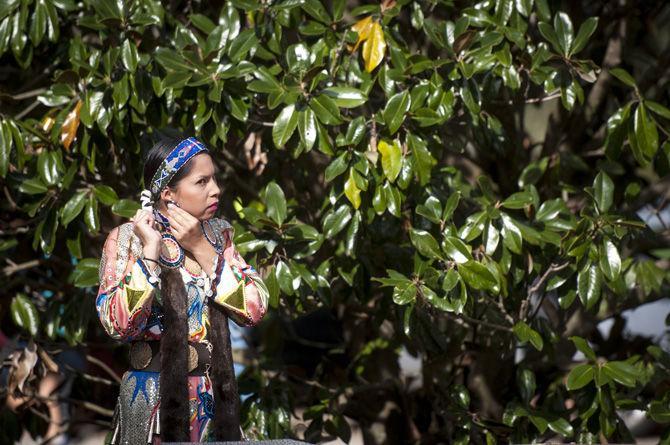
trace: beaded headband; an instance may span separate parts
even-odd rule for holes
[[[199,153],[208,151],[206,147],[194,137],[190,137],[180,142],[163,161],[152,178],[151,185],[151,193],[156,197],[160,192],[169,182],[179,169],[194,156]]]

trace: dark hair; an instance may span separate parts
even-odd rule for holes
[[[145,155],[143,175],[144,183],[145,188],[150,189],[151,180],[163,161],[176,146],[182,141],[187,138],[183,133],[171,128],[166,128],[156,132],[153,139],[155,142]],[[175,187],[183,178],[189,174],[192,168],[192,163],[189,161],[177,171],[168,184],[171,187]]]

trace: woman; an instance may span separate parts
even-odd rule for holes
[[[100,266],[100,286],[96,303],[98,315],[107,333],[115,339],[130,343],[130,370],[124,374],[113,422],[112,443],[137,444],[179,441],[238,440],[240,436],[237,387],[233,370],[228,317],[243,326],[256,325],[267,311],[268,291],[257,271],[238,254],[233,243],[233,227],[226,221],[215,217],[220,191],[215,178],[215,166],[206,147],[194,138],[183,139],[163,138],[151,148],[147,155],[144,168],[144,183],[151,189],[142,191],[143,206],[129,222],[113,229],[105,241]]]

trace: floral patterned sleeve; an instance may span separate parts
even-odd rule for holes
[[[96,307],[99,318],[105,330],[112,338],[125,342],[133,341],[143,332],[150,314],[152,302],[157,290],[157,285],[142,258],[142,248],[138,239],[133,235],[131,223],[127,223],[113,229],[108,236],[103,247],[99,271],[100,285],[96,300]]]
[[[223,306],[231,319],[241,326],[253,326],[259,323],[267,311],[269,292],[259,273],[245,261],[236,249],[233,240],[234,229],[230,227],[223,231],[225,243],[223,254],[223,261],[217,264],[216,290],[212,298],[216,304]]]

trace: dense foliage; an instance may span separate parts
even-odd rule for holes
[[[663,1],[485,0],[479,2],[432,0],[370,3],[306,0],[159,1],[151,0],[5,0],[0,3],[0,177],[3,190],[0,253],[4,266],[0,305],[3,332],[36,339],[13,364],[9,390],[31,394],[49,362],[31,360],[65,344],[118,347],[102,335],[93,304],[100,247],[106,233],[136,211],[141,183],[141,156],[150,132],[169,125],[196,135],[215,150],[223,191],[223,215],[235,223],[239,251],[261,271],[272,293],[270,317],[253,333],[239,385],[244,394],[243,424],[251,437],[350,438],[349,419],[358,423],[367,443],[526,442],[559,436],[580,442],[633,441],[620,410],[639,409],[660,425],[670,422],[670,355],[648,340],[621,336],[622,312],[667,295],[669,289],[667,206],[669,180],[670,5]],[[34,429],[29,411],[19,417],[3,409],[0,436],[18,434],[17,422]],[[114,397],[95,399],[97,381],[82,378],[76,393],[110,410]],[[421,374],[409,379],[398,364],[402,350],[420,359]],[[620,328],[604,339],[597,330],[597,323],[612,317]]]

